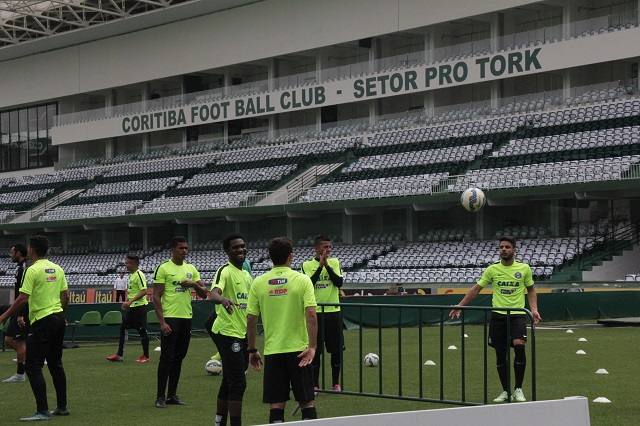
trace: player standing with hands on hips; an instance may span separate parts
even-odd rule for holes
[[[186,405],[176,394],[181,372],[182,362],[188,351],[190,341],[193,312],[191,302],[191,289],[195,289],[196,295],[203,299],[207,299],[207,291],[196,268],[185,261],[188,254],[188,244],[186,238],[181,236],[176,236],[171,241],[171,259],[159,265],[154,272],[153,281],[154,286],[153,305],[159,321],[161,332],[161,352],[157,375],[157,398],[155,404],[156,408],[165,408],[169,405]],[[165,389],[167,393],[165,399]]]
[[[471,302],[487,285],[491,284],[493,289],[492,306],[506,308],[525,308],[525,287],[533,319],[536,324],[541,320],[537,304],[537,294],[535,290],[530,266],[515,260],[516,244],[515,238],[511,236],[502,236],[499,241],[500,261],[491,264],[483,273],[479,281],[467,293],[458,306],[464,306]],[[505,310],[494,310],[491,317],[489,331],[489,345],[495,349],[496,355],[496,365],[503,391],[493,402],[508,402],[510,386],[507,379],[509,370],[507,363],[507,354],[510,346],[514,348],[515,355],[514,360],[515,388],[512,397],[513,401],[522,402],[526,401],[522,388],[526,366],[525,344],[527,337],[527,324],[525,311],[512,311],[508,316]],[[453,308],[448,317],[453,318],[460,318],[461,310]],[[507,323],[510,319],[509,329],[511,335],[507,336]]]
[[[314,286],[315,299],[317,303],[324,303],[339,304],[339,290],[343,283],[343,279],[339,259],[330,257],[332,246],[330,237],[319,235],[314,238],[314,246],[316,253],[314,258],[303,263],[301,269],[303,273],[309,276]],[[341,365],[341,355],[343,347],[343,329],[339,306],[323,306],[316,309],[317,314],[318,332],[317,339],[318,345],[313,363],[314,375],[314,388],[319,389],[320,361],[324,345],[330,354],[330,358],[332,382],[332,391],[342,391],[339,380]]]

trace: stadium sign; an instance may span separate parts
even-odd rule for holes
[[[364,78],[355,78],[313,86],[262,94],[217,102],[207,103],[154,112],[133,115],[121,119],[121,130],[124,135],[178,127],[198,125],[318,107],[436,89],[448,86],[480,81],[542,70],[542,66],[538,56],[542,48],[526,50],[475,58],[437,65],[408,68],[404,70],[379,74]]]
[[[356,76],[320,84],[233,98],[210,102],[203,101],[177,107],[129,115],[124,117],[113,117],[96,120],[86,123],[75,123],[54,127],[52,131],[54,145],[108,137],[114,137],[198,125],[209,124],[252,117],[369,100],[412,93],[418,93],[442,88],[546,71],[557,67],[546,65],[553,62],[558,53],[556,46],[545,46],[434,64],[419,65],[386,72],[372,73],[365,76]]]

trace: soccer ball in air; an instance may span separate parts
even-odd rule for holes
[[[210,360],[206,362],[205,368],[206,372],[210,375],[217,375],[221,374],[222,370],[222,363],[218,360]]]
[[[377,367],[379,364],[379,356],[373,353],[368,353],[364,358],[364,365],[368,367]]]
[[[461,204],[467,211],[472,212],[476,212],[483,208],[486,203],[486,198],[484,193],[481,189],[475,188],[467,188],[461,195]]]

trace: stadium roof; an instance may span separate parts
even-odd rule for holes
[[[0,1],[0,61],[42,52],[147,28],[254,3],[262,0],[46,0],[17,0],[13,1]]]

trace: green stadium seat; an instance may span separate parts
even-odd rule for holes
[[[104,316],[101,321],[100,325],[107,326],[112,326],[116,325],[119,326],[122,322],[122,313],[119,311],[108,311]]]
[[[99,326],[101,323],[101,316],[100,312],[96,311],[88,311],[83,314],[80,320],[73,323],[70,323],[67,325],[73,327],[72,332],[72,338],[70,343],[65,344],[65,348],[76,348],[80,346],[75,343],[75,339],[76,331],[77,327],[84,326]]]

